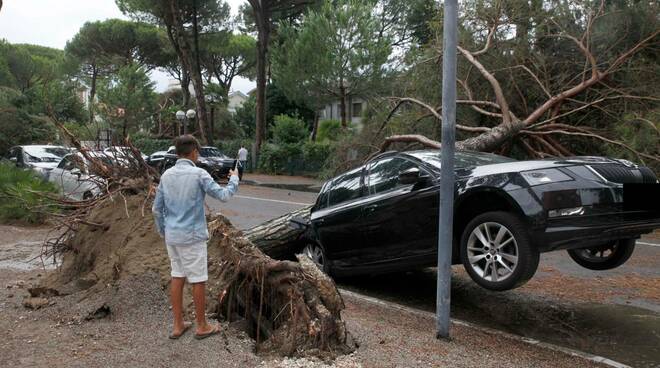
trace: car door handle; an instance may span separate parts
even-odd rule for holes
[[[365,206],[364,209],[365,212],[368,213],[374,212],[378,207],[377,205],[367,205],[369,206]]]

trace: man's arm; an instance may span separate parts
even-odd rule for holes
[[[205,171],[202,172],[201,177],[201,182],[202,188],[206,194],[210,196],[223,202],[225,202],[238,191],[239,179],[236,173],[232,170],[231,172],[230,170],[231,176],[228,183],[225,187],[222,187],[214,181],[212,177]]]
[[[164,237],[164,221],[165,217],[164,210],[164,199],[162,189],[162,181],[157,188],[156,194],[152,208],[152,212],[154,216],[154,220],[156,228],[161,237]]]

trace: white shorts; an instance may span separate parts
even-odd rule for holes
[[[179,278],[186,277],[189,283],[196,283],[208,281],[207,260],[207,246],[206,242],[202,242],[196,244],[181,246],[175,246],[167,245],[167,249],[171,264],[171,276]]]

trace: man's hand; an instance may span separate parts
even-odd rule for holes
[[[231,176],[235,176],[234,175],[238,176],[238,170],[233,170],[233,169],[229,171],[228,177],[231,178]]]

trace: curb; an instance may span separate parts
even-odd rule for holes
[[[283,184],[275,183],[264,183],[248,179],[242,179],[241,184],[262,187],[266,187],[271,188],[298,191],[304,192],[317,193],[320,191],[321,187],[315,184],[309,184],[311,185],[303,184],[289,184],[281,183]]]
[[[452,318],[451,322],[456,325],[463,326],[478,330],[492,335],[501,336],[510,339],[523,342],[530,345],[537,346],[550,350],[559,352],[609,366],[615,368],[633,368],[629,366],[604,357],[573,349],[564,347],[517,335],[481,326],[465,321],[459,320]],[[430,312],[420,310],[395,303],[385,301],[351,291],[339,288],[340,295],[350,297],[388,308],[394,309],[411,314],[423,317],[435,319],[435,314]]]

